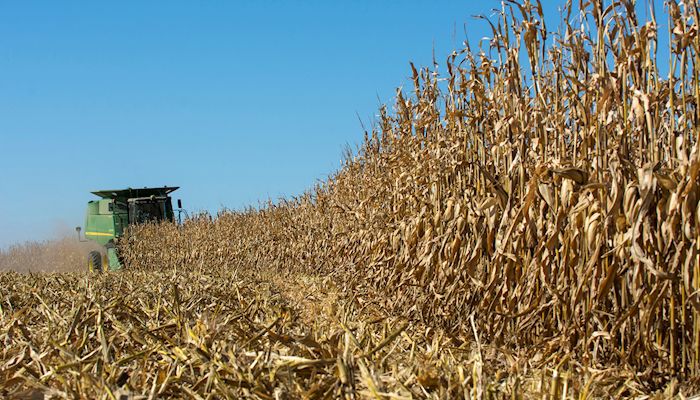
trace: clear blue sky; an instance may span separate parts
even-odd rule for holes
[[[83,223],[84,206],[95,189],[167,185],[181,186],[175,197],[182,198],[186,209],[215,211],[222,207],[239,208],[270,198],[299,194],[338,167],[344,145],[360,143],[362,131],[357,115],[368,125],[373,119],[380,102],[390,102],[397,87],[406,84],[411,60],[418,65],[430,65],[433,47],[440,62],[465,39],[465,26],[471,43],[490,33],[485,23],[470,16],[488,13],[499,1],[190,1],[22,1],[0,1],[0,249],[18,241],[47,239]],[[560,1],[544,1],[552,29],[557,24]]]

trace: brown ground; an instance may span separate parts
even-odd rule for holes
[[[524,349],[514,351],[480,344],[480,328],[473,323],[469,337],[455,337],[418,323],[408,323],[402,316],[388,315],[358,288],[338,288],[329,278],[248,268],[184,271],[126,271],[92,276],[83,271],[83,259],[90,247],[67,238],[55,241],[20,245],[0,254],[0,267],[17,271],[73,271],[58,273],[24,274],[0,272],[0,341],[5,345],[0,355],[0,397],[18,399],[43,393],[49,398],[114,398],[124,393],[132,398],[251,398],[266,399],[323,398],[366,398],[389,399],[430,398],[568,398],[631,397],[654,393],[653,399],[693,393],[691,389],[681,389],[673,382],[661,388],[650,388],[626,371],[585,369],[571,361],[549,369],[541,354]]]
[[[118,398],[123,393],[135,398],[254,398],[258,399],[341,398],[409,399],[414,398],[535,398],[539,399],[631,397],[655,392],[658,399],[681,393],[675,383],[659,389],[648,388],[624,371],[584,369],[571,361],[554,368],[543,368],[547,361],[525,349],[513,351],[480,344],[480,328],[473,324],[471,337],[451,337],[438,330],[382,313],[362,292],[333,286],[327,278],[312,276],[288,276],[252,269],[186,272],[171,270],[145,272],[131,271],[92,275],[80,272],[30,274],[0,273],[0,341],[5,345],[0,355],[0,398],[22,398],[35,389],[53,398]]]

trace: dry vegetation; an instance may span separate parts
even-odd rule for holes
[[[170,224],[141,226],[119,245],[131,271],[99,277],[4,275],[0,287],[14,294],[4,298],[1,334],[7,348],[3,356],[6,390],[35,385],[87,397],[118,390],[177,397],[371,397],[382,398],[527,397],[548,398],[691,394],[700,387],[700,239],[698,117],[700,44],[697,3],[668,4],[670,59],[656,59],[657,21],[639,22],[633,5],[626,0],[609,7],[595,1],[568,15],[557,33],[547,29],[537,4],[506,4],[492,22],[493,38],[476,53],[466,48],[449,56],[443,76],[434,69],[413,69],[413,94],[398,91],[393,112],[382,108],[378,125],[340,171],[306,195],[254,210],[195,217],[179,227]],[[667,77],[656,66],[669,63]]]
[[[526,393],[559,397],[571,390],[572,376],[565,373],[552,381],[551,373],[538,367],[544,360],[509,352],[507,358],[497,359],[494,348],[481,347],[477,341],[457,345],[455,338],[399,318],[368,317],[382,311],[364,303],[356,296],[347,297],[322,278],[303,278],[227,269],[213,272],[205,270],[182,273],[170,270],[82,276],[78,274],[0,275],[0,287],[13,289],[0,308],[0,339],[5,345],[0,373],[0,395],[4,398],[25,398],[36,392],[57,398],[222,398],[288,399],[293,398],[493,398],[499,394]],[[620,375],[598,370],[576,378],[576,382],[595,382],[599,386],[576,387],[576,393],[600,396],[608,391],[636,395],[645,391],[630,375],[620,381]],[[676,386],[670,386],[665,393],[671,393]]]

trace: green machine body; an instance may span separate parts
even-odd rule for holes
[[[101,199],[89,201],[87,205],[84,235],[86,239],[94,241],[103,247],[103,251],[92,251],[88,256],[88,269],[93,271],[116,270],[123,268],[116,245],[116,240],[124,234],[129,226],[142,223],[164,221],[174,221],[174,211],[170,194],[179,187],[164,187],[154,188],[131,188],[116,190],[103,190],[90,192]],[[76,230],[80,238],[81,229],[79,226]],[[182,204],[178,200],[179,212]]]

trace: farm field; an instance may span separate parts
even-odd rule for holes
[[[391,316],[358,292],[346,292],[323,278],[294,275],[284,276],[267,272],[197,271],[189,273],[167,270],[155,272],[126,272],[87,277],[80,273],[54,273],[35,275],[4,273],[0,279],[0,288],[16,293],[5,298],[1,310],[0,338],[3,342],[2,395],[6,398],[27,398],[34,392],[57,398],[206,398],[213,395],[219,398],[500,398],[504,396],[561,398],[564,393],[598,397],[610,394],[639,395],[648,391],[630,371],[612,369],[593,371],[575,377],[570,367],[544,368],[548,361],[533,350],[508,351],[473,340],[482,334],[474,327],[471,337],[455,336],[420,323],[408,323],[404,318]],[[660,393],[670,394],[678,388],[673,383]]]
[[[616,398],[689,398],[700,393],[700,155],[698,144],[700,86],[698,4],[669,2],[664,13],[641,22],[631,1],[607,6],[595,1],[564,10],[564,22],[558,28],[546,27],[539,3],[506,3],[490,20],[494,35],[478,49],[464,47],[429,69],[410,64],[411,88],[398,89],[394,105],[380,108],[377,122],[356,152],[347,153],[342,168],[302,195],[244,210],[194,215],[182,223],[137,224],[118,243],[126,270],[93,275],[82,271],[30,274],[0,273],[0,338],[5,346],[0,359],[0,395],[16,399],[40,393],[58,398],[377,398],[518,398],[557,399]],[[657,18],[669,20],[667,59],[659,59]]]

